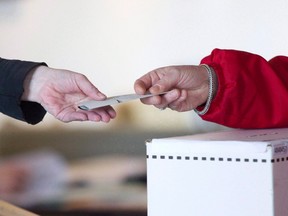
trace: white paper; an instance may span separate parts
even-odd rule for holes
[[[139,94],[128,94],[126,95],[122,95],[110,97],[105,100],[100,101],[92,100],[83,102],[78,105],[79,108],[83,110],[90,110],[102,107],[113,105],[121,103],[128,102],[133,100],[145,98],[153,96],[157,96],[153,94],[137,95]],[[161,95],[167,93],[165,92],[161,93],[156,95]]]

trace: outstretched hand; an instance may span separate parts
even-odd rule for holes
[[[162,92],[169,92],[163,95],[154,96],[149,98],[141,99],[142,103],[149,105],[153,105],[158,108],[162,109],[169,108],[180,112],[187,111],[191,110],[203,104],[207,101],[209,88],[209,80],[208,75],[206,69],[202,66],[169,66],[156,69],[146,74],[140,78],[135,81],[134,87],[136,94],[145,94],[145,92],[149,92],[153,94],[158,94]]]
[[[93,121],[98,122],[100,121],[107,122],[116,117],[116,111],[110,106],[88,111],[79,109],[77,105],[81,102],[89,99],[98,100],[103,100],[107,97],[101,92],[82,74],[66,70],[53,69],[45,66],[39,66],[29,73],[26,78],[24,84],[24,92],[22,96],[22,100],[32,101],[40,103],[48,113],[49,113],[59,120],[64,122],[79,121]]]

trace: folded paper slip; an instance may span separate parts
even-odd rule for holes
[[[83,102],[78,105],[79,108],[83,110],[90,110],[102,107],[113,105],[121,103],[128,102],[133,100],[145,98],[153,96],[157,96],[153,94],[137,95],[139,94],[126,94],[128,95],[123,95],[110,97],[105,100],[100,101],[92,100]],[[165,92],[161,93],[156,95],[161,95],[167,93]]]

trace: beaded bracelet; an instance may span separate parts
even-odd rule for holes
[[[209,66],[205,64],[201,64],[200,66],[204,66],[206,69],[208,73],[209,79],[209,89],[208,96],[205,106],[201,111],[197,110],[197,108],[194,109],[195,112],[199,115],[203,115],[207,113],[210,107],[213,97],[214,90],[215,86],[214,81],[214,75],[215,77],[213,69],[209,67]]]

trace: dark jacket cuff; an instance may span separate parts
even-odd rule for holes
[[[36,124],[41,121],[44,117],[46,113],[45,109],[39,104],[35,102],[21,101],[21,97],[24,91],[23,86],[24,81],[27,74],[34,68],[38,66],[43,65],[48,66],[44,63],[40,63],[24,61],[16,60],[9,60],[0,58],[0,111],[4,114],[19,120],[24,121],[30,124]]]

